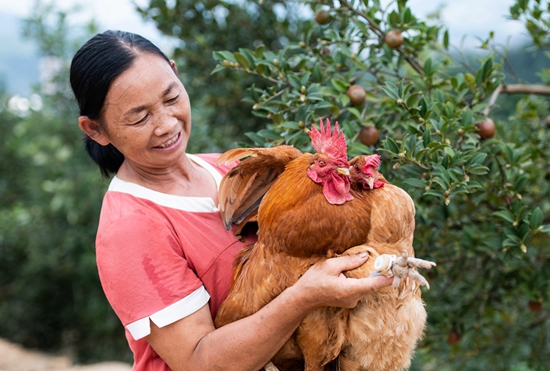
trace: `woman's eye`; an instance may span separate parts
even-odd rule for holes
[[[149,114],[146,114],[145,116],[138,121],[133,124],[135,125],[145,122],[149,116]]]
[[[178,99],[179,95],[176,96],[172,98],[167,100],[166,102],[168,103],[172,103],[176,101]]]

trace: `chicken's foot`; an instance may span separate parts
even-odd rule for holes
[[[397,288],[403,278],[408,277],[417,282],[421,286],[425,286],[429,289],[430,287],[428,281],[414,268],[419,268],[430,269],[437,264],[434,262],[421,259],[408,257],[408,252],[404,251],[400,257],[396,257],[396,255],[385,254],[381,255],[375,260],[374,269],[376,273],[390,277],[394,277],[393,283],[393,287]]]
[[[279,370],[270,360],[270,362],[266,364],[267,365],[263,367],[264,371],[279,371]]]

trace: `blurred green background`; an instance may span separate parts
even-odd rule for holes
[[[69,8],[37,0],[22,21],[4,17],[5,24],[16,25],[24,43],[4,33],[0,48],[0,249],[0,336],[28,347],[66,355],[79,364],[113,359],[132,362],[122,328],[102,293],[95,265],[94,240],[102,197],[108,184],[82,149],[81,134],[76,124],[78,110],[67,81],[70,59],[81,44],[103,28],[94,17],[87,17],[87,7]],[[429,277],[433,289],[424,293],[429,317],[425,340],[420,344],[412,370],[545,370],[550,352],[549,322],[550,245],[547,233],[539,233],[550,220],[548,143],[550,122],[548,99],[545,95],[502,95],[490,115],[497,123],[497,135],[503,142],[476,142],[475,149],[490,154],[483,164],[489,173],[461,199],[454,199],[449,207],[441,202],[426,201],[416,181],[403,181],[416,176],[420,182],[427,181],[411,160],[392,158],[390,137],[399,143],[399,135],[414,132],[410,125],[390,126],[419,120],[419,116],[379,97],[386,95],[380,86],[404,76],[410,84],[419,84],[404,59],[377,44],[378,58],[390,55],[385,67],[392,63],[394,77],[364,83],[375,107],[396,113],[391,124],[372,118],[349,119],[349,101],[338,100],[339,112],[329,111],[356,133],[368,123],[377,126],[382,139],[374,145],[362,145],[353,134],[353,149],[367,153],[386,148],[386,161],[405,166],[385,166],[386,175],[418,199],[417,242],[423,258],[434,258],[440,265]],[[270,80],[248,68],[237,58],[229,69],[219,54],[216,61],[212,52],[265,49],[279,55],[300,42],[319,46],[309,58],[323,58],[322,46],[355,37],[332,1],[226,1],[150,0],[134,7],[135,13],[158,31],[158,42],[176,62],[193,105],[193,131],[187,152],[221,152],[240,143],[273,145],[297,128],[300,113],[292,110],[301,103],[289,96],[283,99],[286,108],[253,109],[254,103],[264,103],[269,94],[277,94],[277,83],[289,76],[292,64]],[[445,43],[443,9],[436,9],[415,24],[403,26],[407,1],[388,2],[364,1],[382,27],[412,27],[403,52],[425,62],[434,53],[449,50],[438,81],[430,80],[433,85],[449,83],[455,74],[480,71],[490,58],[493,68],[482,82],[484,95],[476,96],[479,104],[487,103],[498,82],[549,86],[550,65],[547,53],[550,5],[544,1],[517,0],[492,8],[511,19],[522,29],[523,38],[508,44],[504,35],[498,35],[500,43],[489,33],[461,42],[461,35],[451,35],[452,49]],[[325,27],[314,22],[314,12],[322,7],[334,11],[335,22]],[[451,106],[458,111],[471,109],[476,119],[485,107],[464,107],[460,96]],[[519,172],[511,174],[497,170],[506,157]],[[39,68],[22,56],[31,54],[41,61]],[[345,70],[346,84],[358,82],[349,70]],[[342,62],[337,57],[325,61],[329,67]],[[393,21],[387,6],[402,18]],[[6,68],[12,57],[19,68]],[[471,124],[469,140],[473,141],[475,129]],[[481,4],[471,12],[486,12]],[[350,5],[366,6],[357,0]],[[444,69],[454,60],[453,69]],[[389,73],[381,68],[380,75]]]

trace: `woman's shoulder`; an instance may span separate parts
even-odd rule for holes
[[[198,154],[194,154],[194,156],[196,156],[200,158],[213,165],[216,165],[216,161],[217,161],[221,154],[219,153],[200,153]]]
[[[200,154],[196,154],[191,156],[195,156],[204,161],[216,169],[222,176],[226,174],[230,169],[234,167],[236,163],[227,165],[223,164],[217,165],[216,163],[219,158],[221,155],[221,153],[204,153]]]

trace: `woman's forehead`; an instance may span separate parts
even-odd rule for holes
[[[109,89],[106,99],[106,105],[140,105],[147,104],[149,100],[162,97],[178,86],[180,82],[169,63],[164,59],[158,56],[151,54],[142,54],[133,62],[132,66],[114,80]]]

